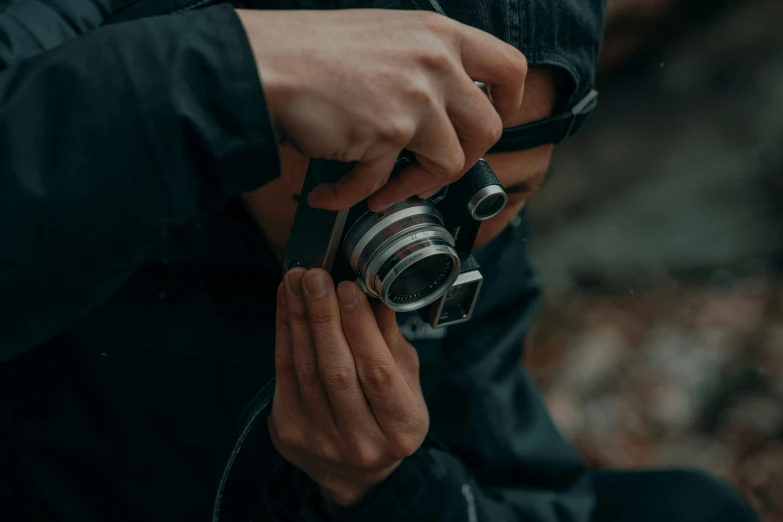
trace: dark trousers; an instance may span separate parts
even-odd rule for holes
[[[707,473],[689,470],[634,471],[600,471],[595,472],[595,485],[597,493],[597,504],[593,522],[758,522],[759,518],[738,493],[729,485]]]

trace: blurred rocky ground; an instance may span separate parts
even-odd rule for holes
[[[556,422],[593,466],[616,468],[697,467],[717,474],[737,485],[767,522],[783,522],[783,310],[783,281],[777,278],[747,276],[713,285],[684,284],[641,288],[623,295],[593,291],[577,293],[565,300],[547,304],[529,340],[525,364],[542,386]]]
[[[593,466],[628,467],[694,466],[714,472],[737,485],[767,522],[783,521],[783,204],[783,0],[609,0],[610,19],[599,78],[600,106],[578,139],[558,147],[549,182],[531,204],[533,256],[546,290],[544,308],[528,342],[526,365],[542,386],[556,420]]]

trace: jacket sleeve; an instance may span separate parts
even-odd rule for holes
[[[141,19],[86,31],[102,21],[109,0],[77,3],[92,6],[98,13],[86,9],[52,13],[54,2],[19,1],[0,11],[0,361],[42,343],[82,317],[114,291],[135,270],[168,227],[180,225],[220,207],[229,198],[261,186],[280,172],[276,142],[249,44],[232,6],[221,5],[187,13]]]
[[[607,0],[485,0],[480,2],[473,0],[402,0],[422,7],[437,2],[448,16],[486,31],[504,40],[522,51],[531,67],[552,67],[560,72],[564,82],[557,110],[570,109],[594,87],[596,66],[604,29]]]
[[[519,21],[519,31],[511,34],[511,42],[524,52],[531,66],[549,66],[558,68],[566,72],[566,80],[559,109],[571,108],[595,87],[595,74],[604,30],[606,11],[606,0],[513,0],[508,3],[511,7],[511,15]]]
[[[0,0],[0,70],[5,69],[15,62],[53,48],[106,22],[132,0]]]

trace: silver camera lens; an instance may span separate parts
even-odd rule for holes
[[[380,213],[367,212],[356,221],[347,233],[343,246],[344,253],[349,264],[369,294],[380,299],[389,307],[400,312],[416,310],[430,304],[443,296],[460,274],[460,260],[454,248],[454,239],[444,227],[442,215],[429,200],[410,199],[396,204]]]

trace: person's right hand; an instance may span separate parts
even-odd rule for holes
[[[318,186],[310,195],[309,204],[332,210],[345,210],[371,195],[370,208],[376,211],[414,195],[426,197],[462,176],[501,137],[503,122],[516,115],[521,103],[528,63],[520,51],[489,34],[430,12],[361,9],[320,11],[262,11],[236,10],[252,46],[271,118],[281,144],[290,145],[309,158],[322,158],[357,164],[351,173],[335,184]],[[414,153],[417,160],[392,180],[388,180],[398,156],[404,148]],[[489,99],[473,82],[483,82],[489,87]],[[302,179],[288,180],[292,187],[301,187]]]

